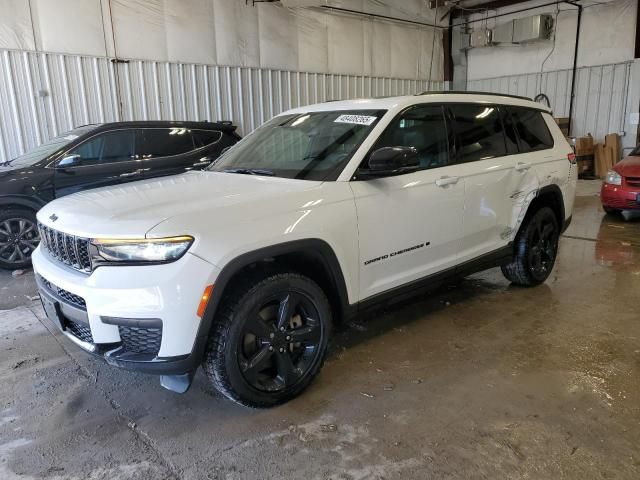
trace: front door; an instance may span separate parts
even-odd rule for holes
[[[462,172],[460,165],[450,165],[449,160],[450,137],[442,106],[420,105],[406,110],[393,120],[377,142],[373,149],[389,146],[412,146],[418,150],[421,170],[412,173],[366,180],[355,180],[351,182],[357,209],[360,257],[360,300],[364,299],[448,269],[455,266],[463,230],[464,181],[460,176]]]
[[[123,129],[100,133],[77,146],[65,154],[65,157],[76,156],[76,161],[70,165],[58,164],[55,168],[54,178],[56,198],[83,190],[122,183],[142,178],[142,170],[140,166],[140,162],[136,160],[134,150],[134,131],[130,129]]]

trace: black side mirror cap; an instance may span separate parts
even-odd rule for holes
[[[368,164],[368,168],[362,168],[357,170],[357,176],[366,177],[390,176],[413,172],[420,168],[420,164],[417,149],[410,146],[396,146],[392,147],[382,147],[372,152],[369,157]]]

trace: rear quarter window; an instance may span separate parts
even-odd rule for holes
[[[517,107],[507,107],[518,135],[519,147],[521,153],[552,148],[554,144],[553,138],[541,112],[533,109]]]
[[[194,140],[195,148],[201,148],[207,146],[217,142],[222,138],[222,132],[213,130],[192,130],[193,140]]]

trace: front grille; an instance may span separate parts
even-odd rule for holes
[[[78,237],[58,231],[39,223],[38,226],[41,239],[41,247],[47,251],[50,255],[62,263],[82,272],[91,273],[91,263],[89,249],[90,244],[89,239]]]
[[[162,328],[143,328],[137,327],[119,326],[119,331],[123,348],[128,352],[137,353],[143,353],[157,355],[160,349],[162,334]]]
[[[640,177],[626,177],[626,182],[629,186],[636,187],[640,187]]]
[[[66,324],[66,330],[73,335],[82,341],[88,343],[93,343],[93,338],[89,326],[79,323],[77,323],[67,319]]]
[[[640,208],[640,204],[634,200],[630,200],[622,198],[612,197],[606,197],[604,204],[608,207],[620,209],[636,209]]]
[[[38,275],[40,281],[50,292],[63,300],[67,303],[81,309],[86,310],[86,302],[82,297],[72,293],[53,284],[49,281],[40,275]]]

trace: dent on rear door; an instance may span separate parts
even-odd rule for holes
[[[521,172],[516,171],[513,177],[512,192],[509,198],[511,202],[511,218],[509,224],[505,229],[501,236],[509,241],[513,241],[531,203],[536,196],[541,186],[538,175],[538,169],[536,164],[540,161],[541,154],[535,153],[527,153],[516,157],[529,157],[522,161],[532,162],[533,167]],[[531,158],[531,156],[536,156],[536,158]]]

